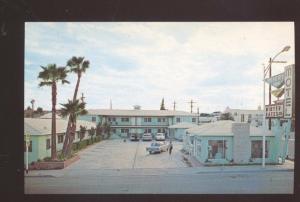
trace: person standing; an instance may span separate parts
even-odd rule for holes
[[[172,142],[170,142],[169,149],[169,155],[171,155],[173,147]]]

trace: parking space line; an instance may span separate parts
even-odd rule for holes
[[[132,166],[133,169],[135,167],[135,163],[137,155],[140,142],[139,140],[138,142],[135,153],[134,160]]]

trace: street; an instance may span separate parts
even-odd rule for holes
[[[122,142],[122,140],[113,140],[98,143],[80,152],[80,159],[68,167],[62,170],[52,170],[30,171],[29,176],[25,176],[25,194],[87,194],[122,193],[126,194],[130,193],[171,194],[211,194],[270,193],[293,193],[293,170],[281,170],[274,166],[270,169],[262,169],[258,166],[222,167],[189,167],[182,161],[181,146],[181,142],[173,142],[174,148],[171,156],[166,152],[149,155],[144,148],[151,142]]]
[[[189,168],[185,168],[185,171],[175,169],[170,173],[165,169],[133,169],[121,171],[106,170],[106,172],[97,172],[93,170],[86,171],[86,174],[79,175],[68,175],[61,177],[26,177],[25,182],[26,182],[25,191],[26,194],[100,194],[109,193],[113,194],[122,193],[126,194],[130,193],[167,194],[257,194],[270,193],[274,194],[293,193],[293,172],[274,171],[260,172],[210,173],[202,173],[188,172]]]

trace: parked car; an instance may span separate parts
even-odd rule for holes
[[[143,142],[144,141],[148,141],[146,140],[151,141],[152,139],[152,134],[150,133],[144,133],[142,137]]]
[[[148,147],[146,147],[146,151],[150,152],[149,153],[149,154],[156,153],[162,153],[160,152],[168,151],[169,147],[169,144],[167,144],[164,142],[154,142]]]
[[[155,137],[155,140],[158,141],[165,141],[165,134],[163,133],[157,133]]]
[[[130,135],[130,140],[133,141],[139,141],[139,137],[138,134],[133,133],[133,134]]]

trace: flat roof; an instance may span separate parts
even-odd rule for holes
[[[222,121],[210,122],[212,123],[207,123],[188,129],[187,130],[188,133],[197,135],[198,136],[234,136],[232,129],[233,123],[239,123],[229,120],[220,120]],[[263,136],[264,131],[263,128],[261,128],[255,127],[250,125],[250,134],[249,134],[251,137],[256,136]],[[272,132],[268,130],[266,132],[266,136],[274,136]]]
[[[195,113],[191,113],[183,111],[165,110],[137,110],[131,109],[133,110],[114,109],[89,109],[88,112],[89,115],[95,115],[114,116],[158,116],[156,117],[163,116],[197,116],[197,114]]]
[[[31,135],[46,135],[51,134],[51,129],[52,119],[31,118],[30,118],[24,118],[24,134],[28,133]],[[60,119],[56,119],[56,133],[65,133],[67,128],[68,120]],[[79,131],[80,129],[80,125],[82,126],[86,126],[88,130],[89,129],[92,127],[96,127],[96,124],[92,122],[80,120],[77,120],[76,131]]]
[[[180,129],[184,129],[191,128],[197,126],[197,124],[190,123],[186,122],[181,122],[176,124],[175,124],[168,127],[168,128],[173,129],[177,128]]]

